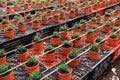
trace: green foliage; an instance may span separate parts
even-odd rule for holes
[[[116,38],[117,36],[117,34],[116,33],[112,33],[110,36],[110,38]]]
[[[120,15],[119,16],[118,14],[117,19],[120,19]]]
[[[36,42],[36,43],[40,41],[40,36],[39,37],[38,35],[34,36],[34,40],[33,38],[34,42]]]
[[[98,45],[94,43],[94,44],[91,45],[91,50],[90,48],[91,51],[98,52],[100,47],[98,46],[100,45]]]
[[[110,18],[106,21],[108,21],[112,22],[112,20],[114,19]]]
[[[2,20],[2,24],[7,24],[8,23],[7,20],[3,19],[5,20]]]
[[[45,19],[46,17],[46,13],[43,13],[42,15],[42,19]]]
[[[96,42],[101,42],[103,38],[101,37],[103,36],[97,36]]]
[[[17,48],[16,53],[19,54],[23,54],[28,50],[22,45],[18,45]]]
[[[71,53],[70,56],[71,59],[77,57],[78,55],[78,50],[75,48],[73,48]]]
[[[37,71],[33,72],[30,76],[30,80],[40,80],[40,73]]]
[[[53,6],[56,11],[58,9],[58,5],[54,4],[56,5]]]
[[[2,0],[2,3],[5,3],[6,1],[7,0]]]
[[[45,0],[40,0],[41,3],[45,3],[47,1]]]
[[[97,20],[96,17],[91,18],[92,21],[96,21]]]
[[[80,35],[80,33],[75,33],[73,36],[74,39],[79,37]]]
[[[14,18],[15,19],[19,19],[19,16],[15,15]]]
[[[73,13],[76,11],[73,9],[71,9],[70,12]]]
[[[53,34],[53,38],[58,38],[59,37],[59,33],[56,31],[54,31]]]
[[[66,40],[64,42],[64,46],[69,47],[71,47],[71,42],[70,42]]]
[[[105,11],[105,16],[110,16],[110,13],[106,12]]]
[[[53,11],[50,9],[48,9],[48,13],[51,13]]]
[[[19,20],[18,23],[18,25],[23,25],[24,23],[24,21],[23,20]]]
[[[36,3],[36,0],[31,0],[32,3]]]
[[[10,31],[13,30],[13,26],[10,26],[6,28],[6,31]]]
[[[94,29],[98,28],[98,25],[93,25],[92,28]]]
[[[45,48],[46,53],[47,51],[51,51],[54,47],[51,45],[47,45],[46,50]]]
[[[75,23],[74,26],[75,29],[80,29],[81,25],[79,23]]]
[[[96,14],[96,18],[98,18],[102,16],[100,14]]]
[[[31,18],[31,15],[29,14],[28,13],[27,18]]]
[[[0,49],[0,56],[3,56],[5,54],[5,50],[4,49]]]
[[[33,22],[35,23],[39,23],[39,19],[38,18],[34,18]]]
[[[113,28],[113,32],[116,32],[119,28],[115,26]]]
[[[27,63],[29,66],[33,66],[36,62],[37,64],[37,59],[36,61],[35,57],[31,56],[27,61]]]
[[[105,26],[109,27],[110,25],[110,21],[106,21]]]
[[[86,21],[87,20],[82,20],[84,19],[80,20],[80,24],[84,24]]]
[[[60,31],[67,31],[68,27],[66,26],[61,26],[60,29]]]
[[[5,65],[1,65],[0,68],[0,73],[2,73],[8,70],[9,66],[7,64]]]
[[[112,9],[110,9],[109,8],[108,13],[111,13],[112,11]]]
[[[64,10],[61,10],[60,13],[63,14],[64,14]]]
[[[120,6],[116,6],[116,10],[119,11],[120,10]]]
[[[58,14],[55,14],[54,17],[59,17]]]
[[[60,71],[62,73],[67,73],[68,72],[68,68],[69,68],[67,64],[63,63],[65,64],[61,64],[59,67],[58,71]]]
[[[87,35],[91,35],[89,36],[93,35],[93,32],[90,28],[87,33]]]

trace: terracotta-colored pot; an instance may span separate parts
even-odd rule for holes
[[[99,29],[98,29],[94,30],[95,37],[96,36],[99,34]]]
[[[6,3],[2,3],[2,7],[5,8],[7,7],[7,4]]]
[[[60,14],[60,19],[65,19],[65,14]]]
[[[14,36],[14,30],[10,30],[12,31],[6,31],[5,34],[7,38],[13,38]]]
[[[115,22],[116,25],[119,26],[120,26],[120,19],[117,19]]]
[[[20,9],[18,5],[16,5],[13,7],[15,11],[19,11]]]
[[[29,66],[25,65],[26,67],[26,68],[28,75],[29,75],[36,71],[40,71],[39,63],[37,63],[37,64],[33,66]]]
[[[108,41],[108,45],[114,47],[118,45],[118,38],[114,38],[113,40],[113,38],[109,38]]]
[[[45,55],[44,58],[45,56],[45,61],[49,63],[54,62],[56,57],[56,51],[53,51],[47,54],[45,54]]]
[[[72,18],[76,17],[75,16],[75,13],[70,13],[69,17]]]
[[[73,31],[74,35],[76,33],[80,33],[81,31],[81,29],[74,29]]]
[[[92,26],[96,25],[96,21],[90,21],[90,28],[92,28]]]
[[[43,25],[47,25],[49,23],[48,18],[44,18],[46,19],[42,19],[42,23]]]
[[[62,3],[64,1],[62,0],[58,0],[59,3]]]
[[[46,6],[50,6],[51,4],[51,2],[50,1],[46,1]]]
[[[60,18],[58,17],[53,17],[53,22],[55,23],[59,23],[60,22]]]
[[[85,14],[88,14],[89,12],[89,8],[85,8],[84,11]]]
[[[101,22],[101,18],[97,18],[97,24],[100,24]]]
[[[7,64],[6,63],[6,56],[2,56],[4,57],[0,57],[0,66],[3,65]]]
[[[95,40],[95,36],[91,35],[93,36],[87,35],[86,36],[86,41],[90,43],[93,43]]]
[[[28,23],[32,23],[32,17],[30,18],[26,18],[26,22]]]
[[[36,4],[34,3],[32,3],[31,7],[34,8],[36,8]]]
[[[101,5],[101,7],[106,7],[107,3],[106,5],[106,2],[102,2]]]
[[[37,51],[41,51],[43,48],[43,43],[41,42],[37,42],[39,43],[34,43],[33,46],[33,50]]]
[[[0,80],[14,80],[14,76],[13,71],[12,71],[7,74],[8,75],[2,76],[0,78]]]
[[[99,60],[99,55],[101,55],[97,52],[91,51],[91,49],[88,53],[88,58],[92,60]]]
[[[109,27],[103,26],[102,28],[102,32],[108,33],[109,32],[111,28]]]
[[[85,31],[87,28],[86,24],[82,24],[81,29],[83,31]]]
[[[51,38],[51,44],[54,46],[58,46],[60,43],[60,38]]]
[[[10,24],[8,23],[6,24],[2,24],[1,28],[2,26],[2,29],[8,28],[6,27],[9,27]]]
[[[120,11],[115,11],[114,14],[115,18],[120,12]]]
[[[76,48],[80,46],[80,39],[77,39],[72,42],[74,48],[75,47]]]
[[[70,73],[62,74],[61,72],[57,71],[58,77],[59,77],[58,80],[72,80],[72,69],[70,67],[69,72]]]
[[[60,38],[65,39],[67,38],[67,32],[61,32],[60,34]]]
[[[111,16],[104,16],[104,21],[106,22],[110,17]]]
[[[40,3],[39,6],[42,7],[44,6],[44,3]]]
[[[8,14],[12,14],[13,12],[12,8],[7,8],[7,12]]]
[[[33,28],[35,29],[39,29],[40,27],[40,22],[37,23],[33,22]]]
[[[80,59],[78,58],[74,60],[69,63],[69,66],[73,67],[77,67],[79,65]],[[70,57],[68,55],[68,60],[70,60]]]
[[[17,55],[17,59],[20,61],[24,61],[28,60],[28,57],[29,55],[27,50],[25,53],[21,54],[15,54]]]
[[[59,14],[59,8],[58,10],[54,10],[53,13],[55,14]]]
[[[24,10],[28,10],[29,9],[29,5],[24,5]]]
[[[63,52],[61,54],[66,56],[70,54],[72,50],[72,48],[71,47],[65,48],[67,47],[62,47],[61,51]]]
[[[13,23],[15,25],[17,25],[19,21],[18,20],[14,20]]]
[[[26,30],[26,25],[22,24],[24,25],[20,25],[19,24],[18,29],[20,32],[25,32]]]
[[[79,10],[75,10],[75,14],[78,15],[80,14],[80,11]]]
[[[47,17],[52,17],[52,12],[48,13],[47,12]]]

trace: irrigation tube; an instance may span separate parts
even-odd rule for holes
[[[27,63],[27,61],[24,62],[12,68],[7,71],[0,74],[0,76],[6,74],[6,73],[11,71]],[[52,52],[50,51],[48,51],[44,53],[37,56],[38,57],[42,56],[50,52]],[[59,46],[54,48],[52,51],[56,49],[57,49],[63,46],[63,44],[62,44]],[[78,37],[77,39],[81,37],[86,35],[87,33],[86,31],[86,33]],[[102,28],[100,27],[105,26],[103,25],[99,27],[96,29]],[[70,42],[76,40],[74,39],[72,40],[68,41]],[[84,54],[86,51],[81,54],[80,55]],[[112,21],[116,20],[117,19],[113,19]],[[96,30],[95,28],[93,31]],[[16,50],[15,48],[14,52]],[[72,60],[74,60],[73,58]],[[76,58],[75,57],[75,59],[76,59]],[[46,74],[46,76],[47,76],[47,75]],[[49,75],[48,74],[48,76],[49,76]],[[44,77],[43,76],[43,78],[44,78]]]
[[[90,46],[88,49],[80,54],[75,58],[68,61],[65,63],[67,64],[81,56],[90,50]],[[56,69],[46,75],[39,80],[42,80],[50,75],[58,70],[58,68],[56,68]],[[96,43],[99,44],[104,41],[110,37],[110,35],[108,36],[101,41],[102,42]],[[120,28],[119,30],[114,33],[116,33],[120,31]],[[115,52],[113,51],[109,52],[111,53]],[[99,64],[98,62],[96,65]],[[105,58],[106,58],[106,57],[105,56]],[[103,59],[102,58],[102,60],[103,60]]]

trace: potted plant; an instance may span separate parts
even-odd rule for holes
[[[28,10],[29,8],[29,4],[26,2],[23,7],[24,7],[24,10]]]
[[[116,11],[114,12],[114,16],[117,16],[120,12],[120,6],[116,6]]]
[[[90,43],[93,43],[95,39],[95,37],[92,30],[90,29],[89,29],[86,36],[86,41]]]
[[[6,0],[2,0],[2,7],[5,8],[6,8],[7,4],[6,5]]]
[[[34,29],[39,29],[40,27],[40,22],[38,18],[34,18],[33,23],[34,24],[32,24]]]
[[[111,28],[110,24],[110,20],[109,22],[108,20],[102,28],[102,32],[108,33],[109,32]]]
[[[62,55],[66,56],[71,53],[72,49],[71,44],[71,42],[70,42],[66,40],[65,40],[61,50],[62,50]]]
[[[54,8],[53,13],[55,14],[59,14],[59,12],[58,5],[56,4],[52,7]]]
[[[5,50],[4,49],[0,49],[0,66],[3,65],[7,64],[6,63],[6,59]]]
[[[110,13],[106,12],[105,11],[104,21],[107,21],[110,17],[111,16]]]
[[[50,9],[48,9],[47,13],[47,17],[52,17],[52,10]],[[45,14],[44,12],[43,14]]]
[[[101,43],[99,44],[100,46],[100,50],[104,50],[105,46],[104,42],[100,42],[104,39],[103,38],[102,36],[97,36],[96,39],[95,43],[96,42],[97,43]]]
[[[13,12],[12,8],[11,7],[7,7],[7,12],[8,14],[12,14]]]
[[[14,5],[13,9],[15,10],[13,11],[19,11],[20,9],[17,3],[17,0],[12,0],[12,2]]]
[[[110,27],[113,28],[114,26],[113,18],[110,18],[105,22],[109,21],[110,23]]]
[[[96,19],[97,21],[96,17],[92,17],[94,18],[91,18],[91,20],[89,24],[90,26],[91,29],[93,25],[96,25]]]
[[[78,55],[79,54],[77,49],[75,48],[73,48],[72,51],[68,56],[68,60],[72,59],[77,57]],[[77,67],[79,65],[80,59],[78,58],[74,60],[69,63],[70,66],[73,67]]]
[[[73,32],[76,33],[80,33],[81,31],[81,24],[77,23],[74,24],[74,28]]]
[[[14,80],[14,76],[13,71],[9,71],[11,72],[7,72],[6,74],[0,76],[0,80]],[[9,67],[6,63],[5,65],[1,65],[0,68],[0,74],[5,72],[8,71]]]
[[[16,25],[18,24],[18,21],[19,17],[20,16],[16,15],[15,14],[13,24]]]
[[[51,4],[51,0],[47,0],[46,2],[46,6],[50,6]]]
[[[3,19],[2,22],[2,26],[0,26],[4,29],[8,27],[10,25],[7,20]]]
[[[25,25],[23,20],[19,20],[18,23],[18,31],[23,32],[27,31],[26,30],[26,25]]]
[[[108,40],[108,45],[113,47],[117,46],[118,42],[117,34],[116,33],[112,33],[109,39]]]
[[[39,64],[37,60],[36,61],[35,57],[31,56],[27,61],[27,63],[25,64],[28,75],[31,75],[33,72],[41,70],[40,69]]]
[[[37,7],[36,4],[36,0],[32,0],[31,8],[32,6],[32,8],[36,8]]]
[[[86,22],[85,24],[86,20],[82,19],[80,21],[81,26],[81,30],[84,31],[87,29]]]
[[[118,15],[116,20],[115,23],[117,26],[120,26],[120,15]]]
[[[71,67],[70,69],[68,65],[64,63],[65,64],[62,64],[60,65],[58,70],[57,73],[59,78],[57,79],[60,80],[65,80],[63,79],[67,80],[71,80],[72,76],[72,71]]]
[[[16,54],[19,61],[26,61],[28,58],[28,54],[29,56],[27,49],[22,45],[18,45],[20,46],[17,46]]]
[[[87,14],[90,12],[90,6],[88,5],[86,5],[84,9],[84,13]]]
[[[99,45],[98,45],[94,43],[95,44],[92,44],[89,52],[88,53],[88,58],[92,60],[99,60],[100,53],[100,49]]]
[[[40,5],[39,3],[40,7],[43,7],[45,3],[45,0],[40,0]]]
[[[43,25],[47,25],[49,22],[47,16],[46,18],[46,13],[43,13],[42,16],[42,23]]]
[[[46,6],[44,6],[42,10],[42,12],[47,12],[47,10],[48,10]]]
[[[92,29],[94,29],[94,34],[97,35],[99,34],[99,29],[97,29],[98,27],[98,25],[94,25],[93,24]]]
[[[97,22],[97,24],[100,24],[101,22],[101,15],[100,14],[96,14]]]
[[[34,42],[33,46],[33,50],[37,51],[41,51],[43,46],[43,44],[40,40],[40,36],[36,35],[37,36],[34,36],[33,42]]]
[[[32,23],[32,19],[31,14],[28,14],[26,18],[26,22],[28,23]]]
[[[106,7],[107,5],[107,0],[103,0],[103,2],[101,4],[102,7]]]
[[[61,10],[60,13],[60,19],[65,19],[65,14],[64,10]]]
[[[13,26],[10,26],[6,28],[5,34],[7,38],[13,38],[14,36],[14,31]]]
[[[60,18],[58,14],[55,14],[53,17],[53,22],[55,23],[59,23],[60,22]]]
[[[79,8],[77,7],[73,8],[75,9],[75,14],[78,15],[80,14]]]
[[[41,75],[40,74],[38,71],[33,72],[30,76],[30,80],[40,80]]]
[[[49,63],[51,63],[55,61],[56,55],[56,51],[52,49],[55,48],[51,45],[47,45],[46,50],[45,48],[45,52],[49,52],[46,54],[45,54],[44,58],[45,56],[45,61]]]
[[[67,29],[69,29],[65,26],[61,26],[60,29],[60,31],[62,31],[60,34],[60,38],[65,39],[67,38]]]
[[[75,10],[73,9],[71,9],[69,16],[70,18],[74,18],[75,16]]]
[[[80,37],[80,33],[74,33],[74,34],[72,38],[76,40],[73,41],[73,47],[74,47],[76,48],[80,46],[80,40],[79,35]]]
[[[116,32],[119,28],[116,26],[114,26],[112,30],[114,32]]]
[[[100,7],[100,3],[97,1],[92,7],[93,10],[98,10]]]
[[[60,43],[59,33],[56,31],[55,32],[54,30],[53,35],[51,39],[51,44],[54,46],[58,46]]]

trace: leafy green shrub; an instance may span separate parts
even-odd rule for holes
[[[0,68],[0,73],[2,73],[8,70],[9,66],[7,64],[5,65],[1,65]]]
[[[74,25],[75,30],[76,29],[80,29],[81,25],[82,24],[76,23]]]
[[[50,9],[48,9],[48,13],[51,13],[53,11]]]
[[[100,18],[102,16],[100,14],[96,14],[96,18]]]
[[[96,43],[97,41],[97,43],[102,41],[103,38],[101,36],[97,36]]]
[[[61,9],[60,14],[64,14],[64,10],[62,10]]]
[[[110,13],[106,12],[105,11],[105,16],[110,16]]]
[[[117,19],[120,19],[120,15],[119,16],[118,14]]]
[[[46,53],[47,51],[51,51],[54,47],[51,45],[47,45],[46,50],[45,48]]]
[[[5,54],[5,50],[4,49],[0,49],[0,56],[3,56]]]
[[[116,33],[112,33],[110,37],[111,38],[116,38],[117,36],[117,34]]]
[[[13,26],[10,26],[6,28],[6,31],[10,31],[13,30]]]
[[[67,73],[68,72],[68,68],[69,68],[67,64],[63,63],[65,64],[61,64],[59,67],[58,71],[60,71],[62,73]]]
[[[81,35],[79,33],[75,33],[73,36],[74,39],[79,37]]]
[[[120,10],[120,6],[116,6],[116,10],[119,11]]]
[[[30,80],[40,80],[40,73],[37,71],[33,72],[30,76]]]
[[[43,13],[42,15],[42,19],[45,19],[46,17],[46,13]]]
[[[36,61],[35,57],[31,56],[27,61],[27,64],[30,66],[32,66],[36,64],[37,63],[37,59]]]
[[[33,21],[34,23],[38,23],[39,21],[38,17],[37,19],[36,17]]]
[[[34,40],[33,38],[34,42],[36,42],[36,43],[40,41],[40,36],[39,37],[38,35],[34,36]]]
[[[84,19],[80,20],[80,24],[84,24],[86,21],[87,20],[82,20]]]
[[[92,21],[96,21],[97,20],[96,17],[91,18]]]
[[[106,21],[105,26],[109,27],[110,25],[110,21]]]
[[[76,11],[73,9],[71,9],[70,12],[73,13]]]
[[[54,17],[58,17],[58,14],[55,14]]]
[[[91,35],[89,36],[93,35],[93,32],[90,28],[87,33],[87,35]]]
[[[93,28],[94,29],[98,28],[98,25],[93,25],[92,29]]]
[[[69,56],[71,59],[74,58],[78,56],[78,50],[75,48],[73,48],[71,54]]]
[[[27,18],[31,18],[31,15],[29,14],[28,13]]]
[[[67,47],[71,47],[71,42],[70,42],[66,40],[65,39],[64,44],[63,46]]]
[[[58,38],[59,37],[59,33],[56,31],[54,31],[53,34],[53,38]]]
[[[60,31],[67,31],[68,27],[66,26],[61,26],[60,29]]]
[[[7,24],[8,23],[7,20],[3,19],[2,22],[2,24]]]
[[[96,52],[98,52],[100,47],[98,47],[100,46],[96,44],[92,44],[91,47],[91,49],[89,50]]]
[[[18,25],[23,25],[24,23],[24,21],[23,20],[19,20],[18,23]]]
[[[115,26],[114,28],[113,26],[113,32],[116,32],[119,28]]]
[[[17,48],[16,53],[19,54],[23,54],[28,50],[22,45],[18,45]]]

